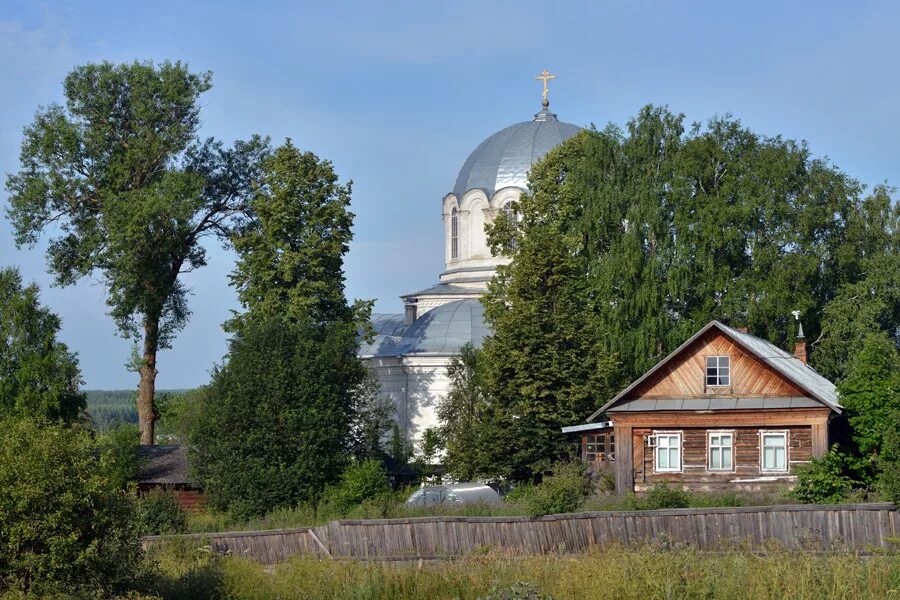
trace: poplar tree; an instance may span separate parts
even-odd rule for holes
[[[168,348],[189,317],[186,289],[180,276],[207,264],[202,240],[209,236],[228,237],[236,217],[244,213],[260,158],[267,152],[267,141],[257,138],[226,148],[211,139],[201,141],[197,136],[200,123],[199,97],[211,87],[210,73],[192,73],[179,62],[115,64],[103,63],[76,67],[64,80],[65,104],[39,109],[32,123],[25,128],[21,151],[22,170],[8,177],[6,185],[10,195],[8,213],[18,245],[34,245],[42,233],[51,233],[47,254],[48,265],[57,285],[70,285],[84,277],[98,274],[107,289],[106,304],[122,336],[141,341],[135,368],[140,373],[138,408],[141,443],[154,443],[155,389],[158,350]]]
[[[361,394],[368,393],[365,368],[358,356],[358,334],[368,321],[371,302],[348,303],[345,296],[343,260],[352,238],[353,213],[349,212],[351,185],[340,183],[331,163],[298,149],[289,140],[263,162],[261,179],[251,204],[251,218],[231,237],[239,258],[231,280],[245,309],[226,324],[233,335],[225,363],[215,371],[204,396],[202,414],[192,435],[194,463],[215,504],[244,515],[260,514],[277,507],[294,506],[299,502],[315,502],[326,484],[336,481],[352,452],[360,450],[360,428],[355,421]]]

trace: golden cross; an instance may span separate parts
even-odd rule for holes
[[[542,96],[543,98],[542,103],[545,107],[549,105],[548,96],[549,90],[548,86],[548,82],[553,79],[557,78],[557,76],[551,74],[548,70],[544,69],[542,73],[535,77],[535,80],[541,80],[543,83],[543,87]]]

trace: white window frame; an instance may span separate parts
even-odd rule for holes
[[[759,445],[760,449],[759,460],[760,473],[785,473],[789,472],[790,464],[790,439],[788,430],[760,430],[759,435]],[[784,468],[777,468],[771,469],[765,467],[765,437],[779,435],[784,439]]]
[[[656,440],[656,444],[653,448],[653,464],[655,473],[679,473],[683,472],[684,463],[683,458],[683,431],[653,431],[652,435]],[[660,449],[664,449],[668,450],[672,446],[660,446],[659,441],[662,436],[668,438],[675,437],[678,441],[678,468],[669,467],[663,468],[659,468],[659,453]]]
[[[707,470],[714,472],[733,472],[736,467],[735,445],[736,435],[734,430],[707,430]],[[729,436],[731,441],[729,446],[720,445],[716,447],[720,449],[728,447],[731,452],[731,464],[728,468],[722,467],[714,467],[712,464],[712,436]]]
[[[705,357],[704,366],[704,383],[706,388],[713,388],[730,387],[732,380],[732,371],[730,359],[730,356],[726,355],[711,355]],[[710,359],[716,359],[716,379],[717,383],[713,384],[709,384],[709,363]],[[718,371],[723,367],[720,363],[722,358],[728,362],[726,367],[728,371],[727,379],[727,383],[718,383],[721,378]]]

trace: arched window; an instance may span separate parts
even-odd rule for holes
[[[510,201],[503,205],[502,210],[505,215],[507,219],[513,226],[517,226],[521,219],[521,217],[516,210],[515,201]]]
[[[457,259],[459,256],[459,222],[458,211],[456,207],[452,207],[451,212],[450,242],[451,248],[451,259]]]

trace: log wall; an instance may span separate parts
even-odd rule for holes
[[[785,505],[762,507],[688,509],[630,512],[598,512],[555,515],[534,519],[526,517],[439,517],[354,521],[334,521],[321,527],[251,532],[223,533],[189,536],[209,544],[214,552],[251,557],[265,564],[274,564],[294,555],[371,560],[409,560],[451,558],[488,550],[514,555],[535,555],[584,552],[594,548],[643,545],[688,546],[706,551],[720,551],[738,546],[764,550],[774,544],[789,548],[823,551],[845,549],[862,550],[896,547],[900,536],[900,514],[894,504],[861,504],[857,505]],[[160,536],[143,537],[144,547],[159,542]]]

